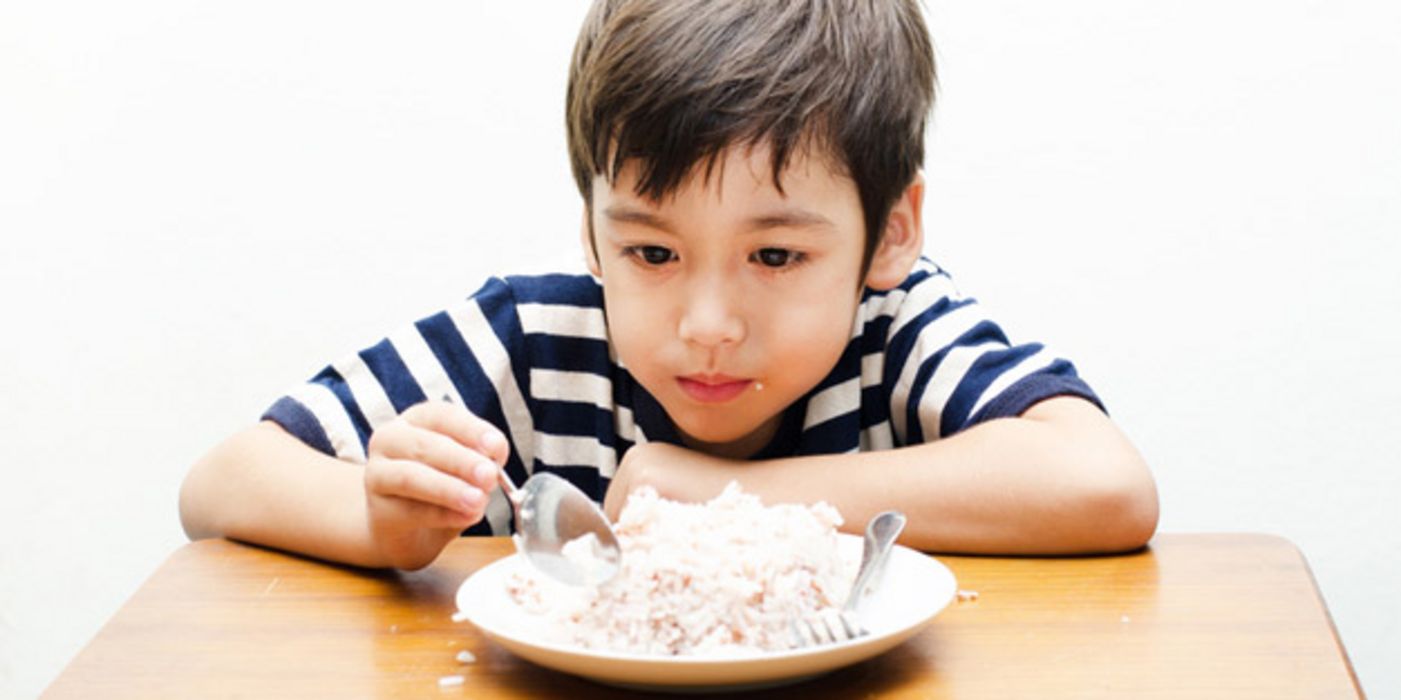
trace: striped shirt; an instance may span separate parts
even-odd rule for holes
[[[468,299],[402,329],[374,345],[331,364],[275,402],[263,415],[315,449],[351,462],[364,462],[370,433],[419,401],[448,397],[500,428],[512,446],[506,472],[519,483],[532,473],[545,470],[565,477],[600,503],[623,453],[641,441],[681,442],[679,433],[658,402],[619,364],[610,349],[601,285],[589,275],[558,275],[494,277]],[[960,295],[946,272],[924,258],[900,286],[884,292],[865,291],[845,350],[827,377],[785,411],[776,435],[753,459],[877,450],[932,441],[994,418],[1016,416],[1043,399],[1069,394],[1100,402],[1071,366],[1038,343],[1012,345],[999,327],[984,316],[974,299]],[[498,489],[491,497],[485,518],[467,534],[505,534],[512,528],[509,506]]]

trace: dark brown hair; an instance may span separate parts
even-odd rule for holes
[[[589,205],[593,178],[601,174],[613,183],[626,162],[635,158],[640,167],[637,194],[658,200],[673,192],[699,164],[708,172],[730,145],[769,143],[775,185],[782,192],[781,174],[794,153],[807,149],[856,182],[866,225],[865,266],[870,260],[893,204],[912,181],[923,160],[925,123],[934,99],[935,68],[931,44],[916,0],[596,0],[584,23],[576,45],[568,83],[566,117],[571,165],[581,194]]]

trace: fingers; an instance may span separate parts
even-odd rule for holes
[[[365,473],[365,485],[371,510],[371,521],[379,527],[394,530],[410,524],[415,528],[462,529],[480,521],[509,451],[505,437],[491,424],[475,416],[464,407],[444,402],[426,402],[411,407],[395,419],[377,428],[371,436]]]
[[[397,419],[377,429],[371,436],[369,451],[372,459],[380,457],[415,461],[459,478],[486,492],[495,488],[499,466],[505,462],[509,450],[505,439],[495,427],[459,406],[438,402],[415,405]]]
[[[407,460],[381,459],[366,468],[366,482],[369,492],[375,495],[394,497],[423,503],[479,517],[487,503],[487,494],[481,489],[458,478],[415,461]]]
[[[414,523],[416,527],[435,529],[449,529],[459,532],[477,523],[480,519],[480,515],[474,515],[442,507],[428,503],[391,496],[380,496],[375,499],[379,518],[391,522]]]
[[[464,446],[474,449],[498,465],[504,465],[509,451],[505,436],[492,424],[476,416],[462,406],[446,402],[432,401],[418,404],[406,410],[402,415],[405,420],[414,425],[449,437]]]

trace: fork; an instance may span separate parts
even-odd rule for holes
[[[840,610],[828,609],[813,615],[792,620],[790,625],[795,647],[805,647],[851,640],[869,634],[857,615],[857,610],[868,587],[874,588],[885,568],[893,545],[906,523],[905,514],[892,510],[880,513],[869,521],[865,532],[862,559],[856,578],[845,602]]]

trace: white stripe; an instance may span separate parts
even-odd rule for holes
[[[493,386],[507,423],[507,427],[522,463],[528,473],[533,472],[534,452],[533,438],[534,434],[533,422],[528,406],[511,370],[509,355],[492,330],[479,305],[474,302],[455,306],[448,311],[448,315]]]
[[[359,355],[351,355],[333,363],[332,367],[343,377],[352,396],[372,431],[394,419],[397,414],[382,386]]]
[[[952,343],[961,335],[983,320],[977,304],[970,303],[957,308],[930,322],[921,329],[905,360],[891,393],[890,404],[891,419],[895,433],[903,443],[907,437],[905,421],[907,403],[915,377],[924,361]]]
[[[891,449],[895,446],[890,421],[883,421],[862,431],[860,436],[859,447],[861,451],[875,451]]]
[[[1055,361],[1056,357],[1044,347],[1035,353],[1022,359],[1018,364],[1003,373],[986,388],[969,413],[969,418],[977,414],[985,404],[1002,393],[1016,383],[1027,376],[1045,368]]]
[[[440,400],[445,397],[459,405],[464,405],[462,398],[416,326],[409,325],[390,335],[389,340],[412,376],[425,395],[430,400]]]
[[[976,345],[958,347],[949,351],[931,377],[922,396],[917,410],[925,442],[932,441],[941,437],[940,426],[943,413],[947,403],[975,361],[992,349],[1005,349],[1006,345],[999,342],[987,342]]]
[[[336,457],[345,460],[361,463],[366,462],[366,454],[348,414],[334,393],[324,385],[319,383],[306,383],[293,388],[288,395],[299,402],[315,417],[330,442]]]
[[[537,433],[538,458],[542,463],[554,466],[596,466],[602,475],[611,477],[615,470],[615,453],[613,449],[605,445],[597,437],[555,435],[546,433]]]
[[[861,385],[863,389],[880,385],[883,379],[885,352],[874,352],[863,356],[861,362]]]
[[[635,422],[633,411],[629,408],[622,406],[615,406],[614,411],[615,434],[620,438],[639,444],[646,442],[646,438]]]
[[[590,373],[544,369],[530,369],[532,393],[535,399],[590,403],[604,410],[611,410],[613,402],[612,383],[608,377]]]
[[[854,377],[848,380],[827,388],[813,396],[808,403],[804,424],[805,430],[836,417],[859,409],[861,398],[861,377]]]
[[[516,308],[520,318],[522,329],[525,333],[588,338],[607,340],[607,327],[603,310],[599,308],[535,303],[519,303]]]
[[[939,272],[936,267],[922,260],[911,273],[923,270],[930,272],[930,276],[917,283],[913,290],[925,289],[918,293],[922,296],[930,296],[934,299],[945,297],[955,300],[962,300],[962,295],[947,275]],[[900,288],[895,288],[881,295],[875,295],[862,302],[862,314],[865,319],[872,320],[877,318],[893,316],[900,311],[910,293]]]
[[[893,337],[903,328],[922,314],[942,298],[956,298],[947,278],[942,276],[932,276],[917,283],[913,289],[901,299],[899,308],[889,329],[887,338]]]

